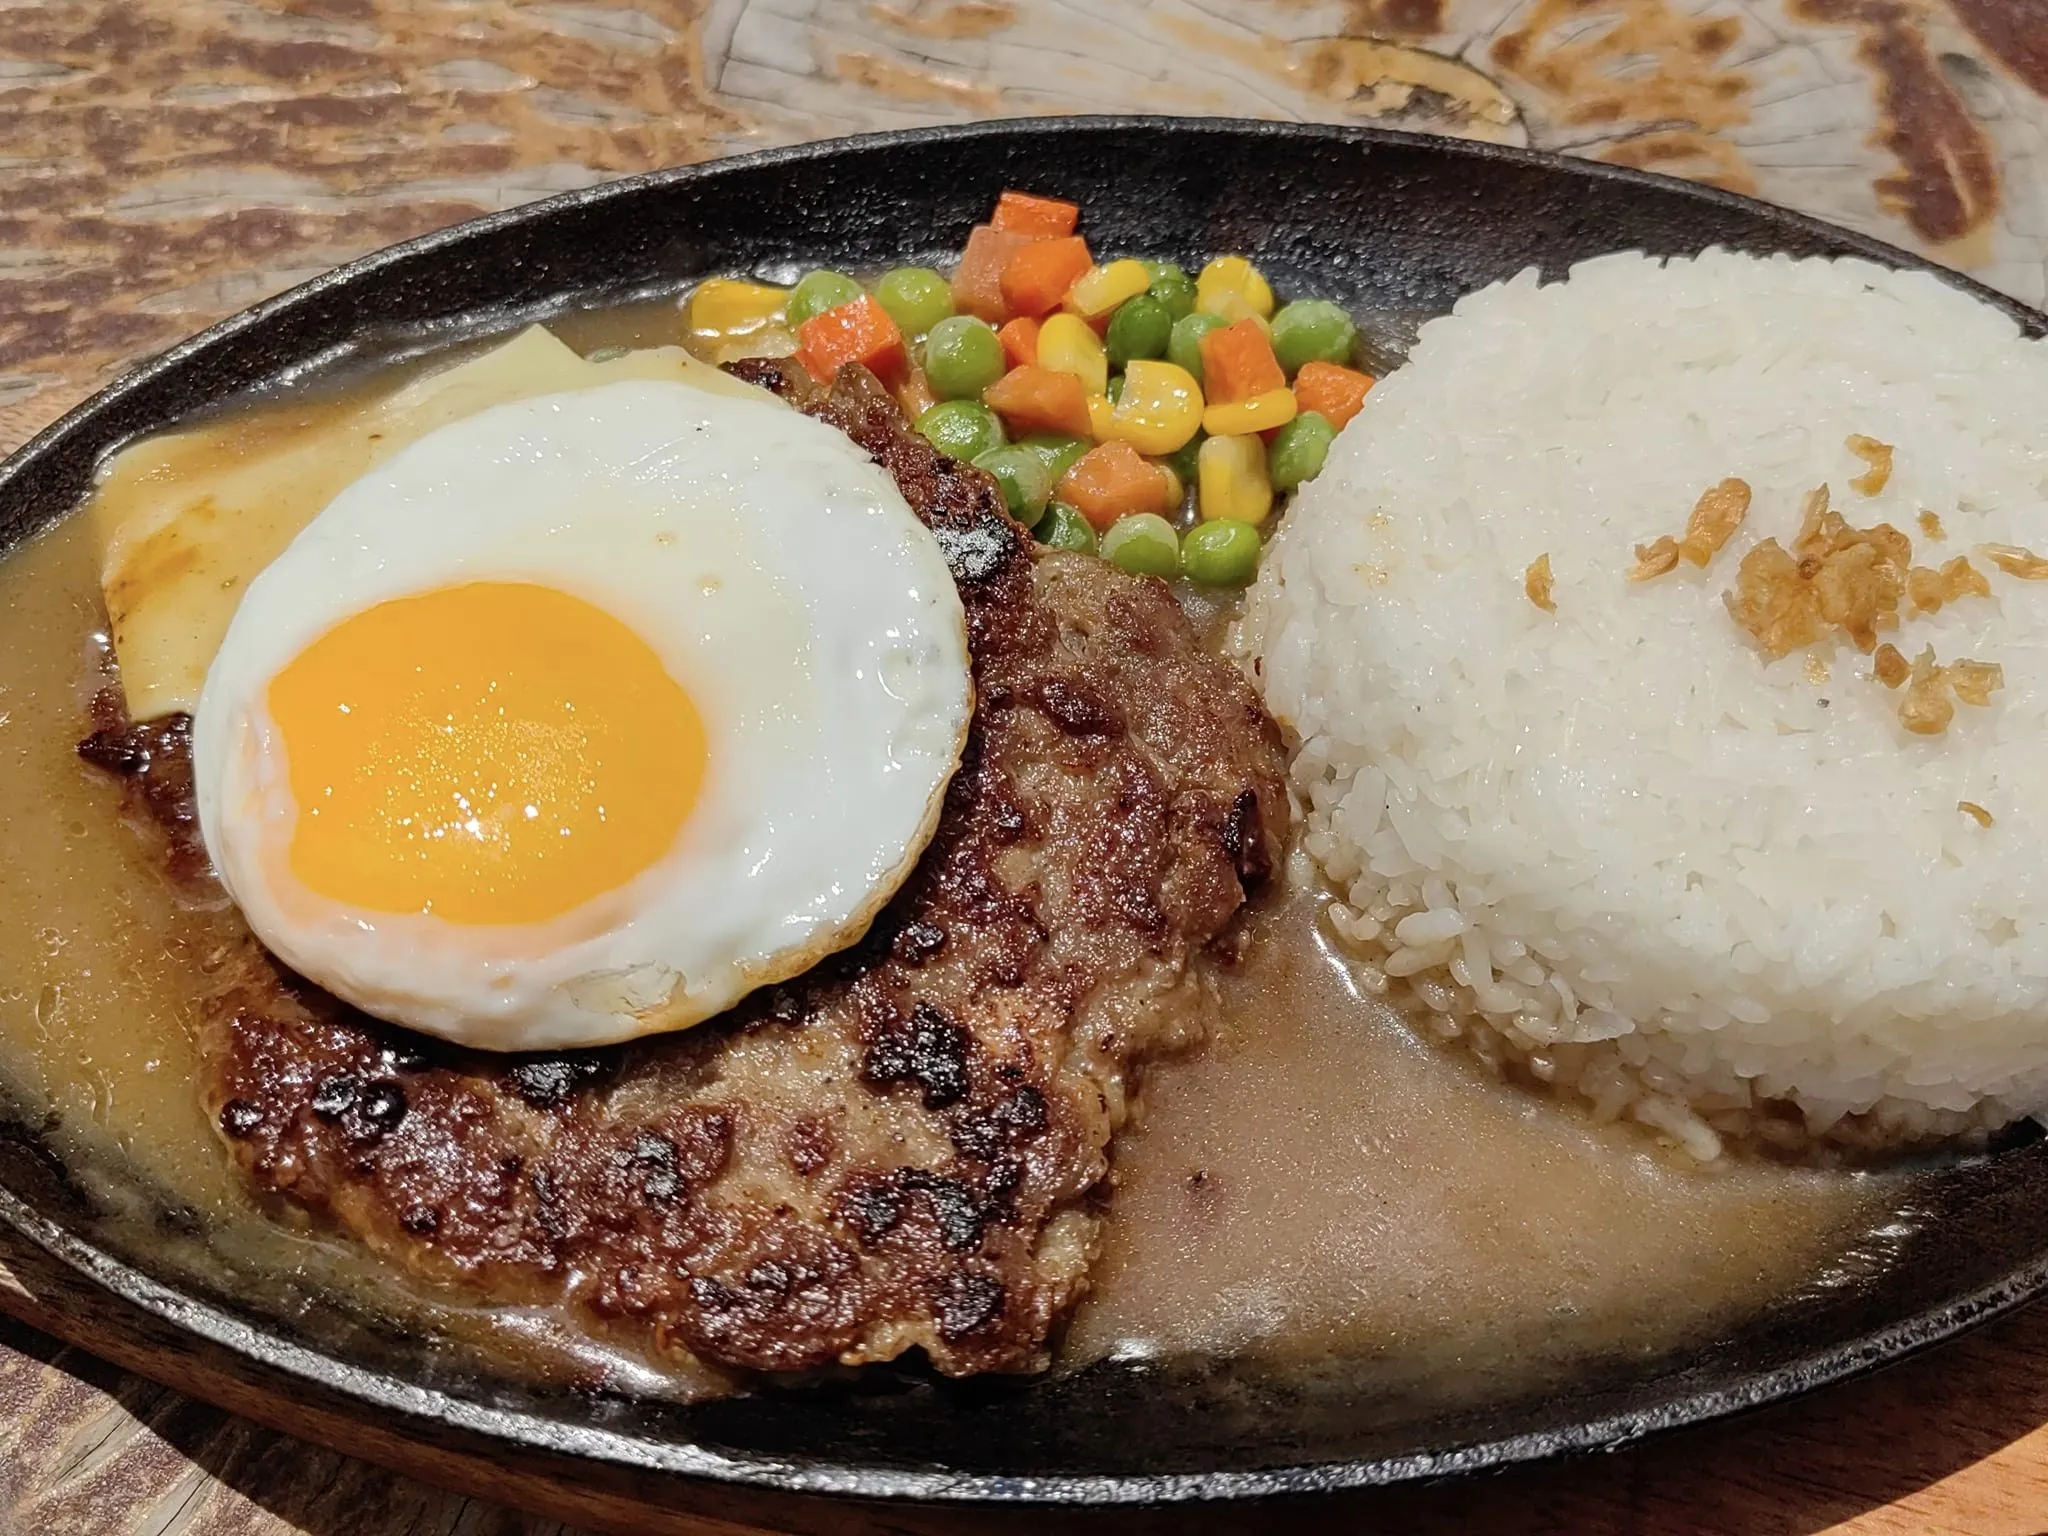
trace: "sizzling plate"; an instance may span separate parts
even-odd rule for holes
[[[937,1384],[909,1375],[686,1408],[569,1396],[450,1378],[411,1341],[338,1319],[270,1316],[241,1299],[152,1279],[147,1257],[120,1251],[96,1207],[25,1125],[0,1138],[0,1216],[97,1286],[128,1324],[188,1341],[247,1384],[459,1453],[513,1459],[668,1504],[692,1497],[683,1479],[710,1478],[769,1495],[804,1492],[1009,1502],[1101,1503],[1265,1495],[1400,1481],[1603,1447],[1783,1398],[1921,1348],[2048,1288],[2048,1143],[1943,1166],[1911,1182],[1915,1212],[1886,1262],[1852,1284],[1815,1295],[1676,1359],[1593,1363],[1543,1393],[1474,1405],[1377,1394],[1361,1386],[1283,1387],[1225,1364],[1197,1374],[1110,1363],[1048,1382]],[[1519,151],[1356,129],[1200,120],[1088,119],[924,130],[779,151],[615,183],[467,224],[352,264],[218,326],[128,375],[0,465],[0,546],[10,545],[79,505],[96,461],[120,441],[352,351],[676,288],[702,274],[795,264],[866,268],[955,251],[1003,186],[1022,185],[1082,202],[1095,244],[1198,261],[1218,251],[1246,252],[1286,290],[1321,292],[1363,307],[1441,311],[1462,294],[1535,263],[1554,276],[1575,260],[1622,248],[1689,254],[1710,245],[1926,265],[1901,251],[1755,202],[1651,176]],[[2041,335],[2048,318],[1952,277]]]

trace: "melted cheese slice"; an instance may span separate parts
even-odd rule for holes
[[[121,449],[104,467],[87,510],[100,553],[101,580],[129,715],[140,721],[194,708],[211,662],[248,584],[347,485],[427,432],[500,403],[628,379],[674,380],[721,394],[762,394],[673,346],[635,351],[601,362],[587,361],[543,327],[536,326],[468,362],[417,380],[391,395],[231,412],[199,429],[150,438]]]

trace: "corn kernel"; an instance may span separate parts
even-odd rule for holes
[[[1066,309],[1091,321],[1106,318],[1123,303],[1148,289],[1152,281],[1149,269],[1137,259],[1126,258],[1091,268],[1076,281],[1065,299]]]
[[[1266,318],[1258,312],[1250,299],[1240,292],[1226,291],[1213,296],[1208,302],[1208,308],[1202,312],[1213,314],[1227,323],[1234,323],[1241,320],[1251,320],[1270,333],[1270,325]]]
[[[754,331],[782,319],[788,294],[786,289],[734,279],[712,278],[702,283],[690,294],[686,311],[686,324],[693,334],[707,340]]]
[[[1196,282],[1196,309],[1201,312],[1219,315],[1229,323],[1252,315],[1263,320],[1273,314],[1274,298],[1269,283],[1247,259],[1236,256],[1214,258],[1202,270]]]
[[[1293,391],[1287,387],[1264,392],[1246,400],[1208,406],[1202,418],[1202,426],[1211,436],[1237,436],[1262,432],[1284,425],[1297,415],[1297,403]]]
[[[1204,522],[1226,519],[1258,525],[1270,514],[1274,497],[1263,443],[1255,436],[1213,436],[1203,441],[1197,456],[1199,515]]]
[[[1125,366],[1123,391],[1109,426],[1108,435],[1127,442],[1146,455],[1157,456],[1174,452],[1191,440],[1202,424],[1204,403],[1200,386],[1191,374],[1174,364],[1162,361],[1135,359]]]
[[[1090,435],[1099,442],[1108,440],[1112,431],[1114,419],[1114,405],[1105,393],[1090,393],[1087,398],[1090,427]]]
[[[1071,314],[1055,314],[1047,317],[1040,329],[1037,348],[1037,360],[1040,366],[1079,377],[1089,393],[1105,393],[1108,380],[1108,361],[1104,342],[1083,319]]]
[[[1185,497],[1185,487],[1180,477],[1171,465],[1161,462],[1156,465],[1167,485],[1167,501],[1170,508],[1179,508]]]

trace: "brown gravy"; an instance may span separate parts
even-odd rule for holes
[[[1628,1125],[1597,1126],[1565,1106],[1490,1079],[1467,1059],[1425,1042],[1388,1006],[1355,990],[1318,923],[1324,896],[1297,856],[1288,890],[1258,914],[1248,964],[1224,979],[1220,1030],[1198,1057],[1157,1066],[1147,1079],[1142,1124],[1120,1146],[1115,1201],[1095,1291],[1068,1336],[1071,1356],[1184,1354],[1353,1359],[1400,1378],[1469,1373],[1495,1387],[1588,1354],[1654,1355],[1838,1274],[1874,1198],[1858,1177],[1731,1159],[1706,1169]]]
[[[1392,1378],[1536,1374],[1564,1359],[1668,1351],[1840,1274],[1883,1204],[1868,1177],[1735,1162],[1706,1170],[1662,1153],[1638,1130],[1593,1126],[1557,1105],[1487,1080],[1464,1059],[1422,1044],[1386,1007],[1356,994],[1318,937],[1314,884],[1296,871],[1292,889],[1258,913],[1248,962],[1221,980],[1223,1027],[1207,1050],[1152,1071],[1142,1119],[1119,1148],[1113,1211],[1095,1290],[1068,1333],[1069,1363],[1116,1355],[1254,1355],[1276,1363],[1345,1361]],[[200,960],[217,917],[180,909],[137,838],[119,824],[116,791],[76,759],[102,618],[88,529],[75,517],[0,561],[0,609],[10,616],[0,664],[0,1080],[86,1183],[130,1210],[137,1248],[266,1308],[344,1304],[442,1339],[490,1371],[692,1395],[708,1383],[665,1377],[568,1336],[544,1314],[458,1306],[416,1292],[357,1250],[291,1229],[256,1210],[234,1179],[193,1088]],[[556,326],[579,350],[673,340],[673,308],[641,305]],[[200,1239],[166,1249],[152,1220],[167,1202],[189,1212]]]

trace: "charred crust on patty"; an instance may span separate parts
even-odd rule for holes
[[[210,868],[199,825],[191,766],[191,717],[183,712],[142,724],[127,721],[118,687],[111,680],[99,690],[92,707],[95,729],[78,744],[77,753],[87,763],[118,778],[124,786],[124,812],[162,837],[167,872],[176,883],[204,880]]]
[[[539,1109],[554,1108],[565,1103],[579,1088],[605,1077],[611,1064],[606,1053],[580,1052],[522,1060],[505,1071],[505,1079],[514,1092],[529,1105]]]
[[[263,1111],[254,1104],[238,1099],[232,1099],[221,1106],[218,1116],[218,1125],[226,1138],[238,1140],[251,1135],[262,1123],[264,1118]]]
[[[1006,1298],[1005,1286],[994,1277],[979,1273],[957,1273],[947,1277],[939,1289],[936,1313],[940,1336],[949,1343],[956,1343],[996,1322],[1002,1313]]]
[[[887,1087],[905,1083],[915,1084],[921,1091],[923,1106],[928,1110],[945,1109],[966,1097],[970,1087],[968,1060],[971,1043],[966,1030],[931,1003],[915,1003],[908,1018],[879,1031],[862,1058],[861,1078],[872,1086]]]

